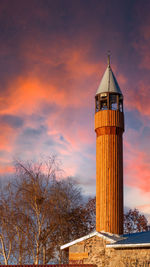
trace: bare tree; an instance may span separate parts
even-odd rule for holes
[[[131,208],[124,216],[124,233],[133,233],[137,232],[148,231],[148,222],[145,216],[139,213],[140,212],[136,209],[132,210]]]
[[[11,263],[24,264],[46,264],[52,260],[54,262],[62,262],[63,260],[60,251],[60,246],[88,233],[90,228],[91,220],[88,209],[83,203],[82,195],[80,187],[70,178],[64,179],[60,179],[60,175],[61,171],[58,163],[55,157],[49,157],[48,161],[37,162],[26,162],[16,161],[16,174],[14,179],[5,187],[4,194],[1,194],[0,203],[0,255],[0,259],[5,264]]]
[[[59,250],[60,246],[66,243],[86,234],[87,234],[88,228],[88,219],[86,215],[86,211],[84,206],[83,203],[81,191],[80,187],[75,183],[75,181],[70,178],[64,180],[62,180],[55,183],[51,189],[51,197],[53,212],[54,219],[57,225],[56,235],[55,236],[57,252]]]
[[[86,215],[88,218],[88,223],[89,223],[88,227],[88,231],[91,232],[95,230],[96,226],[96,197],[92,198],[89,198],[87,203],[86,204],[85,208],[86,210]]]
[[[27,243],[26,241],[27,247],[28,255],[30,255],[30,260],[35,264],[44,263],[48,260],[53,257],[53,246],[47,248],[47,241],[55,230],[56,226],[55,222],[52,219],[50,200],[50,193],[51,183],[54,183],[55,179],[54,166],[51,165],[55,163],[55,160],[46,166],[48,172],[43,173],[43,169],[45,170],[43,163],[37,164],[26,163],[17,162],[17,170],[18,178],[15,183],[16,189],[16,198],[18,201],[17,205],[18,209],[18,214],[21,214],[21,222],[18,227],[19,231],[18,234],[23,232],[25,237],[26,235]],[[46,257],[48,252],[50,257]]]
[[[142,214],[136,209],[131,209],[126,213],[124,215],[124,233],[131,233],[144,231],[148,231],[148,222],[145,216]],[[96,218],[96,197],[92,198],[89,198],[89,199],[86,205],[86,212],[89,219],[89,231],[93,231],[95,228]]]
[[[14,247],[14,238],[15,232],[14,234],[13,219],[13,208],[11,198],[9,193],[7,193],[8,189],[9,186],[3,188],[0,193],[0,257],[1,261],[7,266],[12,255],[13,245]],[[3,191],[4,189],[4,193]]]
[[[84,205],[82,205],[82,196],[80,187],[70,178],[62,180],[63,179],[56,179],[60,170],[55,158],[50,158],[48,162],[33,163],[29,162],[29,163],[16,162],[17,178],[13,184],[16,193],[15,208],[15,213],[17,217],[17,226],[15,223],[17,250],[16,257],[18,257],[17,262],[21,263],[30,262],[36,264],[46,264],[52,259],[58,262],[58,254],[60,259],[62,257],[59,254],[61,245],[87,233],[88,226],[86,213]]]

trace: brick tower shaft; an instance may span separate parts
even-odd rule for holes
[[[123,112],[116,110],[104,110],[96,113],[95,116],[95,129],[97,137],[96,140],[96,230],[101,231],[103,230],[107,232],[118,234],[123,234],[123,155],[122,140],[122,136],[124,129],[124,119]]]

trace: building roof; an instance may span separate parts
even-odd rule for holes
[[[113,234],[106,232],[103,231],[99,232],[95,231],[85,236],[68,243],[61,246],[60,249],[62,250],[80,242],[81,242],[95,236],[102,238],[111,243],[106,245],[107,248],[117,248],[136,247],[150,247],[150,231],[144,232],[127,234],[121,235]]]
[[[122,93],[117,81],[115,77],[111,68],[110,64],[109,63],[104,74],[101,81],[97,91],[96,94],[97,96],[97,94],[109,92],[121,94],[122,96]]]
[[[60,249],[62,250],[73,245],[85,240],[86,240],[92,237],[97,236],[102,238],[111,243],[113,243],[119,240],[120,238],[120,236],[115,234],[111,234],[106,232],[102,232],[104,231],[100,232],[95,231],[85,236],[80,238],[68,243],[61,246]]]
[[[146,231],[148,232],[141,232],[137,233],[125,234],[119,237],[123,237],[121,239],[117,241],[113,244],[109,244],[105,246],[109,248],[111,247],[115,248],[128,247],[150,247],[150,231]]]

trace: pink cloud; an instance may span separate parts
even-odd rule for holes
[[[150,163],[148,157],[148,156],[145,152],[138,149],[135,144],[133,145],[127,142],[124,143],[125,147],[125,155],[124,159],[125,165],[125,183],[130,186],[139,188],[145,192],[150,192]]]
[[[99,65],[90,63],[81,49],[81,51],[72,51],[62,54],[62,61],[66,60],[65,62],[65,66],[68,76],[64,79],[61,73],[59,79],[57,75],[53,75],[53,78],[51,82],[49,80],[43,81],[42,76],[36,76],[36,70],[34,69],[26,76],[20,76],[11,81],[8,87],[9,94],[7,98],[1,98],[1,102],[3,103],[0,108],[0,114],[4,115],[8,114],[21,116],[21,117],[25,118],[25,123],[24,127],[35,127],[35,122],[30,120],[30,114],[39,114],[45,116],[45,121],[48,128],[46,133],[51,136],[53,133],[53,138],[58,145],[60,142],[59,138],[62,133],[67,143],[65,148],[61,147],[57,147],[58,153],[64,156],[81,150],[85,146],[91,144],[93,141],[87,123],[83,123],[84,119],[80,119],[87,114],[83,110],[89,108],[89,95],[92,91],[92,97],[94,98],[95,90],[87,83],[83,84],[86,88],[82,87],[84,80],[92,75],[93,82],[95,80],[95,76],[98,71],[99,67],[103,68],[103,64]],[[20,132],[20,129],[14,130],[10,128],[2,131],[1,138],[2,142],[1,149],[6,150],[8,144],[8,148],[11,155],[21,152],[21,154],[31,154],[36,153],[35,149],[30,153],[20,151],[21,147],[16,150],[17,138]],[[43,114],[42,107],[43,103],[50,107],[51,104],[56,107],[55,112],[51,111],[46,114]],[[39,140],[36,148],[39,152],[42,148],[42,143],[46,140]],[[76,84],[68,84],[68,79],[76,80]],[[51,59],[47,60],[51,65]],[[68,113],[70,117],[68,121]],[[15,145],[12,143],[16,141]],[[94,131],[94,125],[93,127],[93,133]],[[93,120],[94,122],[94,115]]]
[[[144,116],[149,116],[150,114],[150,104],[149,106],[150,98],[150,93],[149,95],[150,90],[150,86],[148,82],[144,81],[137,81],[136,84],[136,88],[131,89],[129,85],[129,87],[127,92],[125,96],[125,107],[129,110],[134,110],[134,109],[138,110],[141,115]]]
[[[8,173],[12,174],[14,171],[14,167],[11,165],[7,166],[0,166],[0,174],[7,174],[5,173],[10,174]]]
[[[46,54],[41,54],[37,52],[39,48],[35,48],[37,54],[27,50],[24,54],[25,59],[30,67],[28,73],[24,73],[24,74],[14,78],[14,80],[9,83],[7,90],[9,94],[7,98],[1,97],[0,101],[2,104],[0,110],[0,114],[16,114],[21,112],[21,114],[30,114],[31,112],[38,111],[39,105],[44,101],[48,103],[53,103],[61,107],[88,107],[89,103],[89,95],[95,94],[96,90],[89,84],[88,79],[92,79],[92,80],[95,85],[96,76],[104,67],[103,63],[98,64],[93,62],[92,64],[88,59],[86,53],[87,52],[86,47],[78,49],[74,48],[66,49],[62,49],[59,55],[57,50],[58,48],[56,44],[51,48],[49,58],[48,56],[49,52],[46,48]],[[47,66],[47,71],[50,67],[50,72],[53,68],[53,75],[50,74],[50,80],[48,77],[44,80],[43,76],[44,70],[42,69],[42,65]],[[34,63],[34,55],[36,55],[36,61],[39,61],[38,68]],[[62,65],[63,69],[58,72],[56,68]],[[54,54],[57,54],[56,58],[54,55],[51,57],[53,50],[56,50]]]

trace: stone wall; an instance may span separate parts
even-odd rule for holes
[[[69,263],[72,264],[76,263],[85,264],[95,264],[99,267],[127,267],[125,266],[132,267],[146,267],[146,266],[150,267],[150,248],[143,248],[145,249],[140,248],[120,249],[106,248],[106,244],[109,243],[102,239],[102,238],[95,236],[91,238],[81,242],[74,245],[69,248]]]
[[[133,267],[131,266],[144,267],[148,266],[150,267],[150,248],[140,248],[116,249],[112,249],[106,248],[106,258],[108,259],[109,263],[108,267],[118,267],[118,266],[122,267],[126,266]]]

